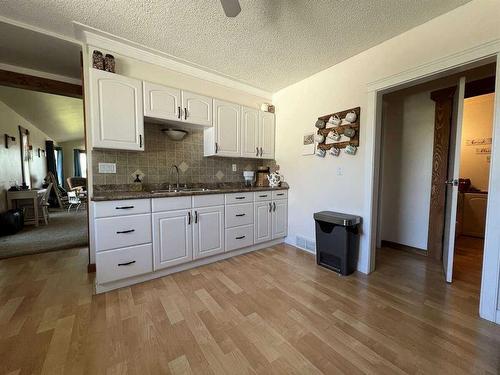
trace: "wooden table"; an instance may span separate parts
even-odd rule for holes
[[[28,200],[28,199],[33,201],[33,205],[34,217],[35,226],[39,226],[39,217],[38,208],[39,197],[45,195],[46,189],[31,189],[29,190],[11,191],[7,191],[7,205],[8,209],[12,209],[14,206],[14,201],[19,200]]]

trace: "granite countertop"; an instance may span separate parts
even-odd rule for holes
[[[141,191],[133,191],[129,185],[106,185],[94,186],[93,195],[91,199],[93,201],[124,200],[129,199],[143,199],[167,197],[189,196],[198,195],[219,194],[245,192],[283,190],[290,189],[287,183],[283,182],[280,187],[273,188],[269,187],[247,187],[242,184],[233,184],[203,185],[199,186],[199,188],[206,188],[211,190],[203,191],[153,192],[151,191],[166,189],[162,186],[144,186]],[[190,188],[196,188],[196,186],[190,186]]]

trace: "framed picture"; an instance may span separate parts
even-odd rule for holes
[[[303,146],[302,155],[314,155],[315,153],[315,149],[314,132],[309,132],[311,133],[305,133],[303,136]]]

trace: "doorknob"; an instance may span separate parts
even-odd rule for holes
[[[458,186],[459,184],[459,180],[457,179],[450,179],[452,180],[447,180],[446,179],[445,184],[454,186]]]

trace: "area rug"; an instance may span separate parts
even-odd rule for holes
[[[47,226],[42,221],[38,227],[31,225],[27,226],[21,231],[16,234],[8,236],[0,237],[0,259],[18,256],[86,246],[88,245],[87,212],[84,210],[78,212],[72,211],[68,213],[65,209],[60,211],[50,212],[50,220]]]

